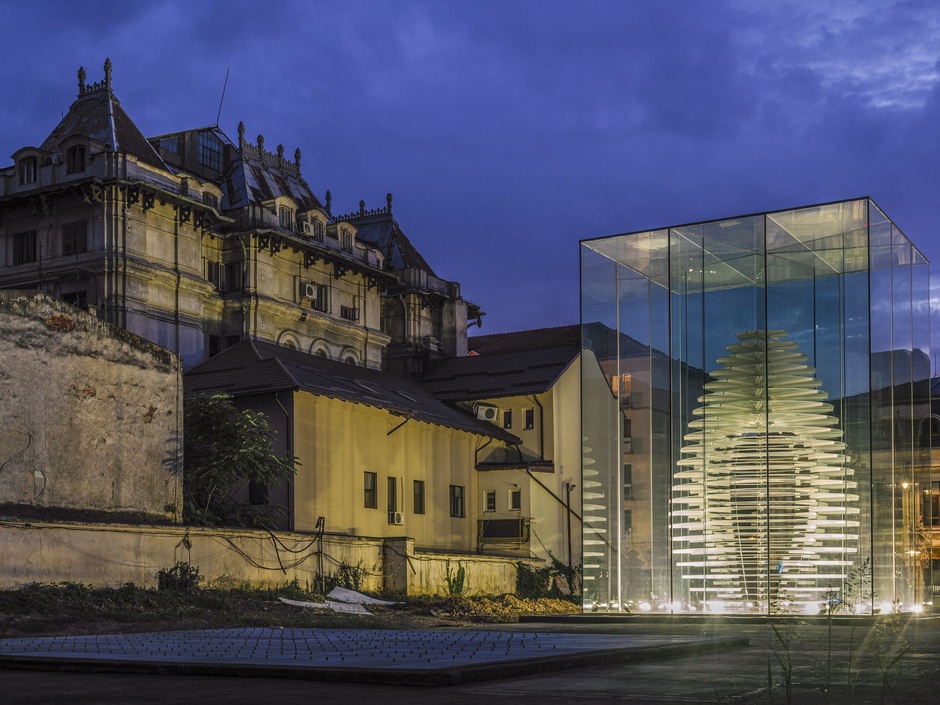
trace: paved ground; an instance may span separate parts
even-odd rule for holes
[[[0,702],[21,705],[52,702],[137,704],[191,702],[254,703],[273,700],[280,704],[319,702],[468,703],[538,703],[545,705],[618,701],[632,703],[883,703],[940,704],[940,618],[923,618],[897,624],[894,632],[870,624],[833,626],[831,639],[826,624],[798,624],[780,629],[779,638],[767,623],[699,622],[656,623],[637,621],[609,624],[585,623],[499,625],[476,631],[397,632],[408,637],[393,648],[394,633],[373,631],[312,636],[275,634],[291,630],[246,630],[229,646],[248,662],[235,664],[226,673],[253,677],[230,677],[162,674],[0,670]],[[293,655],[320,653],[319,659],[347,647],[356,665],[341,668],[363,676],[378,669],[409,674],[436,669],[448,653],[461,669],[487,668],[484,662],[501,664],[498,679],[437,687],[301,680],[293,677],[268,678],[251,665],[268,657],[282,659],[293,651]],[[658,645],[702,645],[705,650],[695,654],[658,653],[663,659],[604,664],[602,655]],[[908,644],[904,657],[887,669],[888,681],[885,686],[879,661],[886,667],[892,657],[891,647]],[[539,651],[548,671],[527,674],[524,668]],[[715,637],[747,637],[750,645],[732,648]],[[791,692],[787,697],[782,664],[792,667]],[[423,649],[424,666],[416,670],[417,650]],[[499,658],[482,657],[486,643]],[[141,663],[150,664],[156,653],[144,657]],[[564,662],[584,656],[584,663]]]

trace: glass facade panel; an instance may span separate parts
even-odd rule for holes
[[[922,536],[923,496],[929,498],[929,269],[924,258],[869,199],[858,200],[592,240],[582,241],[582,395],[584,511],[584,608],[641,611],[816,614],[834,592],[855,612],[912,607],[924,598],[931,563]]]

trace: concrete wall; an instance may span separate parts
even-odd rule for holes
[[[28,524],[5,521],[0,522],[0,540],[5,554],[0,564],[0,588],[11,588],[35,582],[79,582],[101,587],[116,587],[130,582],[143,587],[156,586],[155,573],[183,560],[197,567],[210,586],[227,587],[246,584],[258,587],[272,587],[296,580],[303,586],[316,587],[321,563],[324,575],[336,575],[342,564],[363,571],[362,591],[372,592],[387,590],[407,594],[447,594],[446,574],[464,567],[466,594],[499,594],[515,591],[515,559],[452,553],[446,554],[414,552],[414,540],[324,535],[321,560],[319,543],[309,534],[213,529],[177,526],[155,527],[120,525],[76,525],[32,522]]]
[[[182,384],[179,358],[168,351],[38,292],[0,290],[0,503],[102,511],[129,511],[166,516],[168,505],[181,506],[181,481],[172,464],[182,432]]]

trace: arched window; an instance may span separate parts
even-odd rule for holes
[[[36,182],[36,175],[37,163],[35,157],[23,158],[19,163],[19,184],[22,185],[31,184]]]
[[[294,214],[292,210],[284,205],[279,208],[279,224],[281,228],[292,230],[294,229]]]
[[[71,174],[84,172],[86,164],[86,153],[85,146],[81,145],[76,145],[66,151],[66,173]]]
[[[356,359],[353,356],[349,355],[344,358],[344,363],[349,364],[355,366],[358,364]]]

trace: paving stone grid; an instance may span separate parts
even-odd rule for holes
[[[0,656],[35,657],[47,659],[93,659],[202,664],[345,668],[364,669],[374,668],[423,670],[555,657],[616,649],[627,649],[668,643],[673,645],[693,641],[688,637],[659,637],[472,631],[337,630],[258,628],[84,636],[29,638],[0,640]]]

